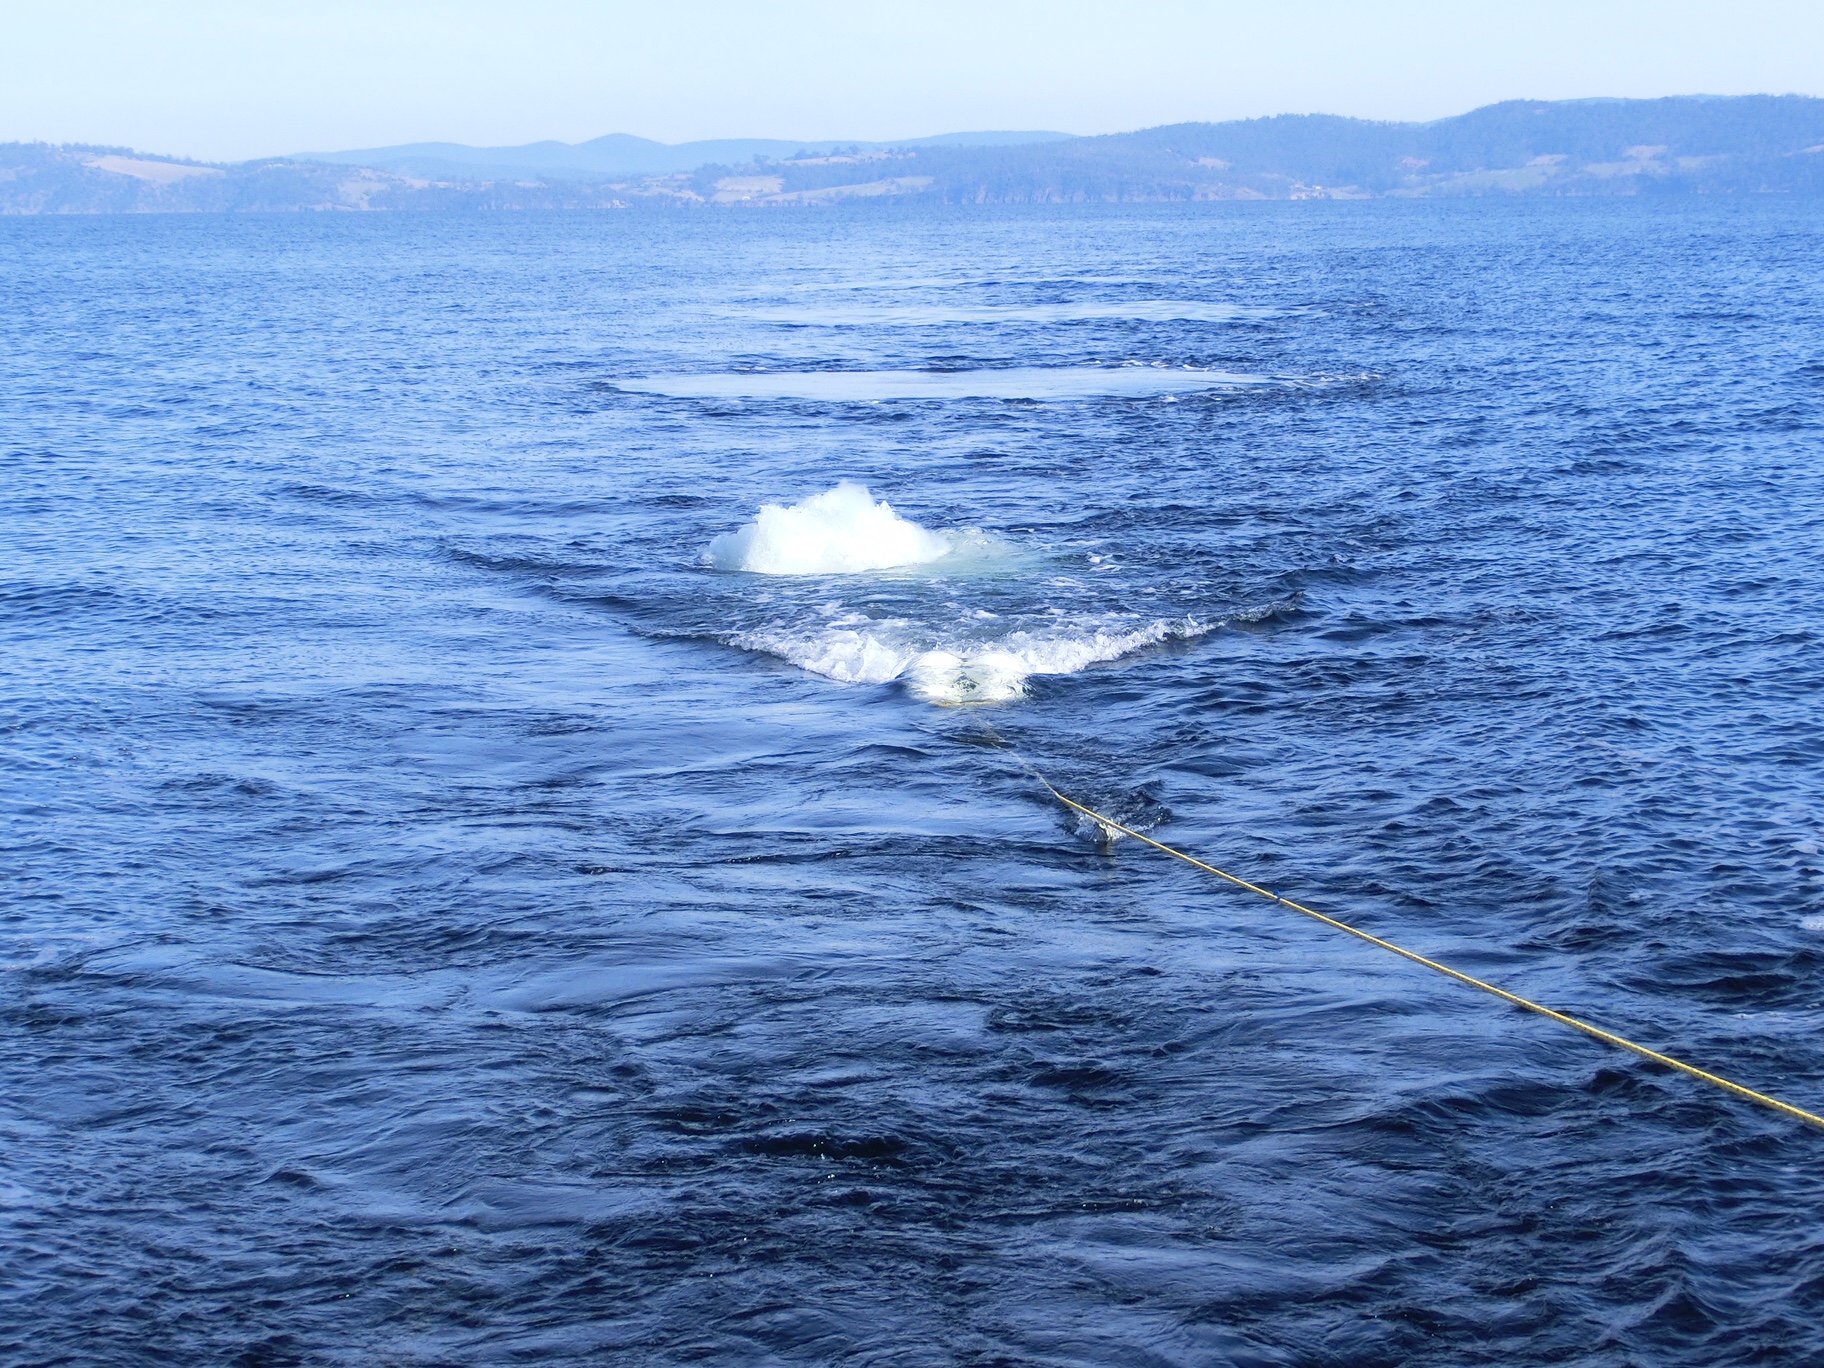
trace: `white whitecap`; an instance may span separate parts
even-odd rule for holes
[[[708,561],[719,569],[773,575],[849,574],[930,564],[968,546],[989,549],[990,541],[981,533],[933,532],[899,515],[885,500],[875,500],[865,485],[845,480],[829,490],[793,505],[763,504],[755,520],[737,530],[714,538],[706,551]]]
[[[932,633],[902,619],[873,619],[849,614],[808,628],[770,627],[729,637],[731,644],[777,656],[811,672],[844,682],[881,684],[899,680],[914,697],[943,706],[1010,701],[1024,696],[1032,676],[1071,674],[1164,641],[1197,637],[1221,624],[1193,619],[1141,621],[1130,618],[1062,624],[1038,630],[1014,630],[999,636],[951,633],[934,640]]]

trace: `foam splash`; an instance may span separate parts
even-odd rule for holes
[[[810,672],[843,682],[883,684],[899,680],[914,697],[943,706],[1013,701],[1025,695],[1032,676],[1070,674],[1168,640],[1195,638],[1222,625],[1194,619],[1081,623],[1038,631],[1015,630],[990,640],[934,642],[903,619],[876,620],[853,615],[836,618],[811,631],[771,628],[734,635],[729,644],[778,656]]]
[[[756,519],[736,531],[719,535],[709,545],[706,558],[719,569],[774,575],[846,574],[927,564],[950,555],[960,544],[957,534],[935,533],[898,515],[885,500],[876,501],[864,485],[845,480],[829,490],[794,505],[763,504]]]

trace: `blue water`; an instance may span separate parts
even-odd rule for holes
[[[478,216],[121,217],[0,223],[0,822],[0,1358],[8,1363],[1795,1364],[1824,1360],[1824,1135],[1511,1009],[1122,841],[1106,852],[1020,768],[1288,895],[1805,1106],[1824,1106],[1824,230],[1811,204],[1761,200]],[[850,575],[757,575],[705,560],[711,539],[847,481],[978,554]]]

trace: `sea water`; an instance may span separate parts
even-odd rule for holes
[[[1824,1137],[1456,986],[1073,820],[1031,776],[1291,897],[1809,1108],[1824,1105],[1824,232],[1807,202],[1689,200],[690,213],[49,218],[0,224],[0,596],[5,874],[0,953],[0,1354],[8,1363],[1812,1363],[1824,1356]]]

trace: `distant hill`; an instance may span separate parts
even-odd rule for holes
[[[1072,140],[1071,134],[1031,131],[955,133],[892,143],[821,142],[754,139],[717,140],[667,144],[625,134],[613,134],[576,145],[550,141],[512,147],[481,148],[449,143],[426,143],[356,151],[296,154],[291,160],[368,167],[414,177],[479,180],[502,178],[543,180],[608,181],[694,171],[700,167],[827,156],[839,153],[925,147],[1003,147]]]
[[[1323,115],[1292,115],[1224,123],[1189,123],[1096,138],[1040,133],[955,134],[891,144],[734,140],[668,145],[617,134],[585,143],[482,149],[436,143],[213,166],[108,147],[0,144],[0,214],[209,211],[625,208],[641,206],[816,206],[852,200],[949,203],[1157,202],[1210,200],[1543,195],[1824,194],[1824,100],[1796,95],[1502,103],[1429,123],[1386,123]]]
[[[278,212],[320,210],[438,210],[616,208],[632,203],[612,186],[519,184],[509,180],[441,182],[372,169],[279,159],[213,166],[144,154],[123,148],[0,143],[0,214],[155,212]]]
[[[971,178],[985,198],[1000,200],[1168,198],[1329,198],[1506,193],[1580,194],[1818,192],[1824,189],[1824,100],[1793,96],[1546,102],[1510,101],[1430,123],[1383,123],[1321,115],[1285,116],[1217,124],[1183,124],[1027,149],[1016,159],[988,153],[940,170],[924,162],[948,198],[967,198]]]

